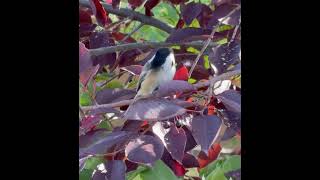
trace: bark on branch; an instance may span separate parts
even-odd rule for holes
[[[101,2],[102,5],[108,13],[114,14],[123,17],[129,17],[133,20],[139,21],[147,25],[150,25],[158,28],[168,33],[169,34],[172,32],[173,28],[161,21],[156,19],[134,11],[126,8],[115,9],[110,5],[103,2]],[[90,7],[90,4],[88,0],[79,0],[79,4],[82,6],[91,8]]]

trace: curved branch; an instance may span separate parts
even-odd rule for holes
[[[147,25],[150,25],[158,28],[170,34],[173,30],[173,28],[169,26],[165,23],[159,20],[145,15],[126,8],[115,9],[110,5],[103,2],[101,2],[102,5],[108,13],[114,14],[123,17],[129,17],[133,19],[134,20],[139,21]],[[88,0],[79,0],[79,4],[85,7],[89,7],[90,9],[90,4]]]
[[[163,42],[152,42],[134,43],[130,43],[117,45],[115,46],[103,47],[95,49],[89,49],[90,53],[97,56],[109,53],[111,53],[119,51],[125,51],[134,49],[138,48],[142,50],[142,49],[153,48],[165,47],[176,46],[184,45],[185,46],[202,47],[203,43],[202,41],[194,41],[190,42],[177,42],[173,43]],[[208,45],[211,47],[213,47],[217,45],[216,43],[212,42]]]
[[[241,70],[236,70],[228,72],[227,72],[213,78],[209,81],[203,82],[201,82],[194,84],[194,87],[198,89],[201,88],[206,87],[210,85],[210,82],[214,84],[216,82],[224,80],[227,80],[234,76],[241,74]],[[90,106],[85,106],[81,107],[83,111],[87,111],[92,110],[103,108],[112,108],[124,106],[131,104],[133,101],[133,99],[129,99],[131,100],[125,100],[113,103],[107,104],[96,105]],[[181,101],[177,101],[176,104],[181,105],[185,105],[185,102]]]

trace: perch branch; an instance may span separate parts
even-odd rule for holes
[[[224,21],[231,15],[235,12],[240,9],[240,6],[238,6],[238,7],[234,9],[223,18],[213,29],[209,37],[205,42],[200,52],[194,61],[194,62],[189,72],[189,76],[188,77],[190,78],[193,71],[200,58],[209,45],[211,40],[213,39],[215,33],[219,27],[222,23]]]
[[[165,23],[161,21],[151,17],[145,15],[126,8],[119,8],[121,9],[114,8],[110,5],[103,2],[101,2],[101,4],[105,9],[108,13],[114,14],[123,17],[132,17],[132,21],[133,20],[139,21],[147,25],[150,25],[158,28],[170,34],[173,30],[173,28],[169,26]],[[79,0],[79,4],[85,7],[87,7],[91,8],[88,0]]]
[[[202,41],[193,41],[191,42],[183,42],[177,43],[179,42],[174,43],[162,42],[152,42],[134,43],[122,44],[114,46],[104,47],[99,48],[95,49],[91,49],[89,50],[91,54],[98,56],[101,55],[115,52],[120,51],[125,51],[134,49],[138,48],[142,50],[142,49],[153,48],[168,47],[173,46],[177,46],[182,45],[187,46],[202,47]],[[212,42],[208,44],[212,47],[216,46],[217,44],[213,42]]]
[[[210,85],[210,82],[214,84],[216,82],[229,79],[233,76],[241,74],[241,70],[237,70],[233,71],[227,72],[218,76],[214,77],[209,81],[204,82],[200,82],[196,84],[194,84],[194,87],[198,89],[199,88],[206,87]],[[124,106],[131,104],[133,101],[133,99],[129,99],[131,100],[125,100],[113,103],[108,104],[104,104],[91,106],[84,106],[83,105],[82,110],[86,111],[93,110],[101,108],[112,108]],[[179,105],[182,104],[186,104],[182,101],[181,101],[174,102]]]

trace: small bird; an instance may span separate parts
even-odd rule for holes
[[[132,102],[129,106],[127,110],[124,115],[124,118],[130,108],[132,104],[134,104],[136,100],[142,98],[147,97],[157,90],[158,89],[160,85],[173,79],[174,76],[176,71],[176,67],[175,58],[173,52],[173,50],[168,48],[161,48],[159,49],[158,49],[154,56],[149,60],[147,62],[144,66],[140,75],[136,91],[137,91],[137,93]]]
[[[176,67],[175,58],[173,52],[173,50],[168,48],[161,48],[159,49],[158,49],[154,56],[145,64],[140,75],[137,88],[137,93],[136,98],[150,95],[159,88],[160,85],[173,79],[174,76],[176,71]]]

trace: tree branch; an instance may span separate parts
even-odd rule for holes
[[[130,50],[138,48],[142,50],[143,49],[151,48],[168,47],[174,46],[178,45],[178,46],[182,45],[187,46],[202,47],[203,44],[202,41],[193,41],[191,42],[177,42],[173,43],[163,42],[152,42],[134,43],[122,44],[114,46],[104,47],[99,48],[95,49],[89,49],[90,53],[97,56],[109,53],[111,53],[119,51]],[[217,45],[216,43],[212,42],[208,44],[210,45],[209,46],[213,47]]]
[[[210,85],[210,82],[214,84],[216,82],[229,79],[234,76],[237,75],[241,74],[241,70],[234,70],[236,71],[231,71],[220,75],[213,78],[209,81],[203,82],[201,82],[194,84],[194,87],[198,89],[201,88],[206,87]],[[83,105],[82,110],[86,111],[93,110],[101,108],[112,108],[124,106],[131,104],[133,101],[133,99],[129,99],[131,100],[125,100],[113,103],[108,104],[104,104],[91,106],[84,106]],[[179,105],[185,105],[185,102],[183,101],[176,101],[175,103]]]
[[[139,21],[147,25],[150,25],[158,28],[170,34],[173,30],[173,28],[169,26],[165,23],[161,21],[156,19],[134,11],[126,8],[115,9],[110,5],[103,2],[101,2],[102,5],[108,13],[114,14],[123,17],[132,17],[133,20]],[[91,8],[88,0],[79,0],[79,4],[85,7],[87,7]]]

